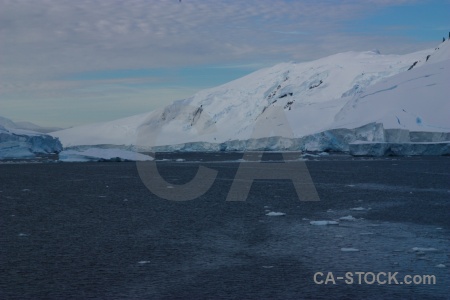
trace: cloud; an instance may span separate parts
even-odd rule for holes
[[[144,0],[76,0],[0,0],[0,96],[13,99],[53,97],[68,99],[77,94],[78,89],[87,90],[94,86],[107,87],[124,83],[125,79],[94,80],[88,83],[70,80],[71,76],[88,72],[129,69],[173,68],[200,65],[256,65],[295,60],[304,61],[347,50],[366,50],[384,44],[391,50],[403,50],[413,43],[405,39],[395,40],[382,36],[368,36],[347,32],[345,27],[348,20],[359,19],[386,6],[407,4],[412,1],[390,1],[386,0],[370,1],[324,1],[262,0],[207,0],[160,0],[156,1]],[[142,79],[128,78],[128,83]]]
[[[371,8],[357,1],[343,1],[338,4],[328,1],[280,1],[266,0],[250,1],[186,0],[180,3],[174,0],[148,1],[144,0],[122,1],[110,0],[90,1],[84,0],[72,1],[64,0],[42,1],[18,1],[0,1],[2,9],[0,17],[2,28],[0,34],[2,55],[1,63],[8,71],[20,76],[30,73],[40,72],[44,77],[60,72],[75,72],[99,69],[105,69],[179,66],[224,61],[244,60],[255,55],[264,58],[266,53],[276,52],[280,47],[277,41],[281,32],[287,33],[302,32],[311,37],[300,37],[307,41],[314,41],[314,36],[332,34],[340,27],[339,22],[356,16]],[[373,1],[375,7],[394,1]],[[313,49],[305,57],[312,56]]]

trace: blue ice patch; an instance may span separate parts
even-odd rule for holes
[[[416,123],[420,125],[421,123],[422,125],[422,119],[419,117],[416,118]]]

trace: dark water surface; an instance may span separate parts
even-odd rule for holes
[[[182,202],[163,200],[152,194],[140,180],[135,163],[74,163],[0,164],[0,299],[321,299],[450,299],[450,157],[359,159],[342,156],[318,158],[310,156],[306,164],[322,201],[316,202],[299,202],[291,180],[255,180],[246,202],[225,202],[239,163],[231,161],[242,158],[242,153],[172,154],[159,155],[158,169],[169,185],[185,183],[192,179],[200,165],[217,170],[218,175],[211,189],[198,199]],[[334,284],[315,284],[313,278],[316,272],[332,272],[336,276],[359,272],[399,272],[398,279],[406,275],[436,275],[436,285],[345,284],[341,279]],[[335,220],[348,215],[355,217],[354,221],[340,221],[338,226],[310,226],[310,220]],[[284,212],[286,216],[270,217],[265,214],[271,211]],[[340,248],[357,248],[358,252],[343,252]],[[279,155],[273,154],[265,160],[278,159]],[[414,247],[435,249],[414,251]]]

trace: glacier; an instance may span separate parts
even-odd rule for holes
[[[45,134],[26,130],[7,128],[1,125],[0,126],[0,159],[18,159],[33,158],[40,154],[48,154],[59,153],[63,148],[61,142],[55,137]]]
[[[356,155],[448,155],[450,127],[450,104],[447,85],[450,74],[450,41],[445,41],[435,48],[404,55],[383,55],[376,51],[341,53],[310,62],[298,63],[285,63],[266,68],[220,86],[200,91],[190,98],[178,100],[162,108],[150,112],[113,121],[80,126],[51,133],[60,139],[65,147],[111,145],[131,148],[136,151],[244,151],[248,150],[277,151],[331,151],[344,152]]]
[[[361,127],[350,129],[343,128],[333,129],[315,134],[299,138],[287,138],[278,136],[255,139],[241,140],[233,140],[222,143],[195,142],[172,145],[158,146],[149,148],[143,147],[134,147],[135,151],[152,152],[168,152],[177,151],[186,152],[199,151],[203,152],[216,151],[293,151],[316,152],[333,152],[348,153],[355,156],[416,155],[450,155],[450,133],[422,132],[410,132],[406,130],[384,129],[383,123],[371,123]],[[412,141],[418,136],[425,137],[425,140],[433,140],[426,142],[416,142]]]

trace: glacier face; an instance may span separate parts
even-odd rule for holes
[[[157,149],[161,151],[234,151],[257,150],[292,150],[361,152],[369,146],[383,148],[379,143],[398,143],[437,142],[447,141],[450,124],[448,113],[450,109],[446,85],[450,76],[450,42],[444,42],[436,50],[427,50],[405,55],[382,55],[377,52],[348,52],[305,63],[287,63],[264,69],[218,87],[201,91],[189,98],[176,101],[159,110],[114,121],[76,127],[52,133],[67,146],[107,144],[116,145],[131,145],[136,149]],[[366,142],[366,146],[357,146],[359,142]],[[380,150],[374,153],[389,153]]]
[[[242,140],[233,140],[221,143],[195,142],[171,145],[149,147],[135,147],[136,151],[154,152],[189,151],[292,151],[319,152],[334,152],[349,153],[355,156],[418,155],[450,155],[450,133],[424,132],[412,132],[402,129],[384,129],[383,123],[371,123],[360,127],[351,129],[342,128],[338,129],[333,129],[315,134],[297,138],[288,138],[277,136],[263,138]],[[417,142],[417,136],[421,137],[420,142]]]
[[[0,159],[11,158],[32,158],[36,156],[36,154],[42,154],[59,153],[62,149],[62,145],[58,139],[46,134],[42,134],[35,132],[25,130],[6,128],[0,125]]]

